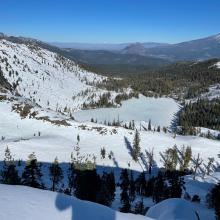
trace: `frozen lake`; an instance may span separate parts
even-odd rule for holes
[[[75,119],[81,122],[90,121],[92,117],[93,119],[97,119],[98,122],[102,123],[106,120],[108,122],[112,122],[115,118],[115,120],[119,119],[124,122],[133,120],[136,121],[144,121],[148,122],[150,118],[152,125],[170,126],[175,113],[179,110],[180,106],[176,101],[170,98],[155,98],[147,97],[140,95],[138,99],[134,98],[122,102],[122,106],[118,108],[101,108],[97,109],[81,110],[75,113],[74,116]]]

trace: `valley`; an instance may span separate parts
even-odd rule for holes
[[[207,61],[178,63],[139,75],[113,75],[94,73],[63,54],[41,46],[41,42],[25,38],[17,39],[18,43],[5,36],[0,42],[0,165],[2,169],[13,163],[18,169],[19,178],[23,179],[25,170],[29,161],[35,161],[35,156],[42,173],[41,177],[43,185],[36,188],[51,190],[51,167],[57,158],[62,169],[63,175],[62,181],[58,181],[56,191],[63,194],[47,192],[50,204],[54,203],[57,196],[71,204],[67,207],[73,206],[73,214],[75,207],[87,206],[87,202],[78,201],[76,192],[78,188],[72,185],[70,172],[77,172],[73,175],[79,175],[91,171],[99,180],[100,187],[95,198],[86,197],[81,191],[78,197],[80,199],[87,200],[108,206],[118,211],[147,215],[148,217],[138,216],[134,219],[160,219],[155,213],[147,214],[147,210],[136,213],[137,204],[141,204],[147,209],[151,206],[156,209],[155,204],[166,199],[174,198],[187,197],[189,207],[196,210],[201,220],[209,219],[214,220],[214,207],[207,207],[207,196],[219,181],[219,156],[220,151],[219,130],[219,112],[218,108],[219,92],[219,60],[213,59]],[[120,201],[122,187],[121,183],[126,171],[130,190],[132,183],[136,185],[135,198],[129,202],[130,209],[123,211],[121,207],[124,203]],[[38,194],[43,196],[42,192],[24,188],[29,184],[20,184],[25,186],[10,189],[11,186],[0,185],[0,191],[6,190],[9,194],[4,196],[14,197],[10,194],[14,189],[17,195],[21,194],[23,190],[28,191],[28,195],[24,199],[24,205],[31,197],[36,199],[35,207],[40,207]],[[103,179],[107,173],[113,173],[114,179],[114,196],[108,202],[103,199],[102,188],[108,183]],[[130,214],[125,215],[95,204],[89,203],[88,207],[94,207],[114,216],[108,220],[135,218]],[[179,180],[180,194],[170,195],[173,191],[166,183],[176,178]],[[161,195],[157,194],[156,185],[161,180],[164,188]],[[186,149],[191,149],[191,154],[186,165],[183,165]],[[83,192],[90,192],[86,185],[87,179],[78,185],[84,187]],[[71,219],[71,215],[69,211],[57,218]],[[48,209],[53,217],[58,212],[50,205]],[[196,194],[199,198],[200,203],[194,203],[193,199]],[[138,152],[135,158],[135,144],[138,145]],[[81,215],[77,219],[85,220],[85,216]],[[98,220],[102,218],[102,215],[93,217]],[[7,158],[7,148],[11,153]],[[0,204],[6,205],[3,199]],[[188,104],[197,105],[193,108]],[[175,219],[171,213],[170,219]],[[8,219],[4,215],[1,219]],[[146,181],[143,186],[141,181]],[[109,193],[105,188],[104,193]],[[203,77],[207,77],[205,83]],[[145,191],[141,192],[142,186]],[[153,180],[153,186],[150,185]]]

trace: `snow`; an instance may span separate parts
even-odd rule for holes
[[[197,136],[182,136],[164,132],[144,131],[140,124],[147,126],[147,122],[150,118],[153,126],[170,126],[180,107],[172,98],[146,98],[140,94],[139,99],[134,98],[122,102],[122,106],[118,108],[106,108],[86,110],[81,110],[83,102],[97,101],[100,95],[108,91],[96,88],[96,83],[100,82],[106,78],[84,70],[68,59],[58,57],[56,54],[40,48],[33,48],[29,45],[16,44],[0,39],[0,58],[8,62],[2,61],[0,66],[6,79],[12,84],[18,82],[17,90],[21,96],[9,93],[5,94],[8,98],[0,101],[0,164],[3,160],[5,148],[9,147],[15,160],[26,160],[30,153],[35,152],[37,159],[43,163],[42,169],[43,173],[48,172],[48,168],[44,164],[51,163],[57,155],[63,169],[70,161],[70,157],[77,142],[77,135],[80,136],[80,150],[83,155],[95,156],[97,165],[102,168],[113,167],[116,173],[121,168],[126,168],[141,171],[145,164],[135,163],[132,159],[130,150],[134,135],[134,131],[120,127],[104,126],[99,122],[118,120],[125,122],[135,120],[136,126],[140,133],[141,152],[154,148],[155,168],[163,166],[159,153],[174,145],[178,147],[191,146],[193,155],[200,154],[206,164],[208,158],[214,157],[217,165],[220,161],[218,157],[220,141]],[[111,220],[133,220],[149,219],[142,216],[128,215],[116,212],[106,207],[56,193],[34,189],[22,186],[12,186],[0,185],[0,206],[4,212],[0,211],[0,219],[7,220],[16,219],[21,220],[30,219],[68,219],[85,220],[89,219],[100,220],[104,219]],[[197,176],[194,181],[191,175],[184,178],[186,191],[191,197],[196,194],[201,198],[201,204],[192,203],[179,199],[167,200],[151,208],[147,215],[159,220],[186,219],[195,219],[195,210],[199,213],[201,220],[214,220],[214,211],[205,207],[206,195],[220,179],[220,173],[216,172],[209,176]],[[26,104],[31,105],[30,113],[36,112],[35,118],[29,117],[23,118],[12,108],[17,105],[22,106]],[[219,85],[214,85],[209,88],[209,92],[201,95],[210,99],[220,97]],[[103,146],[108,154],[112,153],[112,159],[106,158],[102,159],[99,152]],[[113,209],[119,209],[119,190],[117,189],[116,198],[112,205]],[[144,203],[147,207],[153,205],[152,198],[144,198]],[[77,121],[73,120],[70,116],[63,111],[66,107],[69,113],[73,113]],[[208,128],[199,128],[204,135],[208,132]],[[67,123],[62,125],[52,123],[56,121],[60,122],[63,120]],[[51,184],[48,178],[43,180],[46,186]],[[116,92],[111,91],[111,101],[116,96]],[[98,123],[90,123],[91,118],[98,119]],[[216,137],[220,132],[209,130]],[[49,120],[40,120],[40,117],[45,117]],[[19,197],[19,203],[15,199]],[[65,172],[64,179],[67,177]],[[220,61],[218,64],[220,69]]]
[[[151,220],[151,218],[146,217],[138,215],[120,213],[109,208],[98,204],[86,201],[83,201],[73,197],[53,192],[42,190],[21,186],[0,185],[0,209],[1,207],[0,218],[2,220],[40,220],[38,219],[45,220],[89,220],[87,219],[96,220]]]
[[[97,109],[83,110],[79,111],[74,114],[74,118],[79,121],[83,122],[92,120],[91,118],[95,119],[99,122],[103,122],[105,121],[109,122],[113,122],[113,120],[119,120],[124,122],[128,122],[132,120],[137,121],[148,121],[150,118],[153,125],[158,125],[167,127],[170,126],[174,117],[175,113],[177,113],[180,107],[177,102],[170,98],[153,98],[147,97],[140,95],[138,99],[134,98],[122,102],[122,106],[119,108],[101,108]]]
[[[208,92],[204,92],[202,93],[197,97],[191,99],[187,99],[185,100],[187,104],[188,103],[193,102],[191,103],[198,101],[198,99],[206,99],[211,100],[220,98],[220,84],[218,83],[210,86],[209,85]]]
[[[121,108],[98,109],[85,111],[80,111],[74,115],[78,119],[84,122],[77,122],[58,112],[55,110],[62,110],[67,106],[72,111],[80,109],[83,101],[87,100],[90,96],[95,94],[92,100],[97,98],[98,93],[102,93],[105,91],[97,89],[95,86],[88,85],[86,81],[91,83],[101,81],[106,78],[86,71],[80,68],[73,62],[67,59],[58,59],[56,54],[40,48],[35,48],[22,44],[15,44],[1,39],[0,44],[0,56],[5,59],[7,58],[9,64],[7,68],[4,61],[0,63],[3,73],[10,83],[14,83],[20,77],[21,79],[17,89],[22,96],[14,100],[16,98],[11,96],[10,100],[0,102],[0,134],[3,138],[0,141],[0,160],[3,160],[6,145],[10,148],[16,159],[20,159],[25,160],[30,153],[35,152],[38,159],[43,162],[52,162],[57,155],[60,161],[65,163],[70,161],[70,156],[77,141],[76,138],[79,133],[80,137],[80,146],[82,154],[89,154],[95,156],[97,165],[115,167],[128,168],[141,171],[142,167],[137,163],[132,160],[129,145],[133,143],[134,131],[118,127],[114,127],[88,122],[92,116],[101,120],[106,119],[106,117],[128,121],[133,119],[139,121],[152,119],[152,125],[170,125],[175,113],[179,110],[179,105],[173,99],[165,98],[147,98],[141,95],[138,99],[133,98],[124,102]],[[170,133],[147,131],[140,130],[142,153],[147,149],[154,148],[155,158],[157,166],[162,166],[159,154],[169,147],[176,145],[179,147],[191,145],[193,154],[201,153],[205,162],[208,157],[216,157],[219,152],[219,141],[211,140],[200,137],[174,135]],[[62,126],[54,125],[49,122],[30,118],[21,118],[18,113],[12,111],[13,105],[24,102],[33,104],[32,112],[37,112],[36,118],[43,117],[47,117],[51,120],[65,120],[71,126]],[[101,160],[100,155],[100,148],[105,147],[107,154],[113,152],[113,159],[106,158]],[[18,77],[15,73],[10,76],[9,71],[18,71]],[[71,95],[80,93],[78,97],[73,100]],[[89,88],[88,95],[81,94]],[[40,105],[34,105],[33,99]],[[117,95],[111,92],[112,96]],[[38,136],[39,131],[41,135]]]
[[[0,102],[0,135],[6,138],[0,141],[0,160],[3,160],[4,156],[4,151],[7,145],[11,150],[15,158],[26,160],[30,153],[35,152],[38,159],[43,162],[52,162],[57,155],[60,162],[69,162],[71,153],[77,141],[77,135],[80,134],[80,143],[81,153],[95,155],[97,165],[115,167],[128,168],[140,171],[142,170],[139,164],[133,161],[128,147],[129,141],[132,145],[134,135],[134,131],[118,127],[105,126],[93,123],[82,123],[71,120],[66,120],[71,126],[62,126],[54,125],[49,122],[28,118],[21,119],[18,113],[11,111],[13,103],[8,101]],[[175,144],[179,147],[191,145],[194,156],[200,153],[202,158],[204,158],[204,162],[210,157],[215,157],[218,162],[217,156],[219,152],[219,141],[195,136],[181,136],[177,135],[174,139],[174,135],[170,133],[147,131],[140,131],[141,141],[141,149],[143,153],[147,149],[154,148],[155,159],[158,166],[162,166],[159,153],[170,147],[174,146]],[[100,154],[100,148],[105,147],[107,154],[112,151],[114,155],[114,159],[109,159],[107,156],[105,159],[101,159]],[[38,136],[38,132],[40,132],[41,136]]]
[[[220,62],[218,62],[214,65],[218,68],[220,68]],[[220,40],[220,36],[219,34],[219,38]]]
[[[201,98],[208,98],[210,100],[217,98],[220,98],[220,84],[215,84],[217,85],[213,85],[209,87],[209,91],[205,93],[202,93],[200,97]],[[220,65],[219,66],[220,68]]]
[[[209,134],[214,137],[217,138],[218,136],[219,134],[220,136],[220,131],[215,130],[202,127],[197,127],[195,128],[199,131],[199,135],[204,135],[204,136]]]
[[[191,203],[186,201],[186,200],[174,198],[175,199],[168,199],[161,202],[157,204],[149,209],[146,215],[147,216],[151,218],[154,218],[158,220],[198,220],[194,209]]]
[[[191,204],[200,216],[200,220],[207,220],[207,219],[211,220],[215,220],[214,210],[210,208],[207,208],[206,199],[207,195],[212,189],[215,185],[216,184],[220,182],[220,172],[213,172],[215,173],[211,173],[211,175],[204,175],[206,176],[200,175],[196,176],[196,178],[194,181],[192,176],[190,175],[185,176],[184,179],[186,191],[191,198],[195,195],[198,195],[200,199],[200,203],[191,203]]]
[[[216,183],[217,185],[220,180],[220,172],[215,172],[211,174],[212,175],[201,177],[203,176],[197,176],[195,180],[193,180],[192,176],[185,176],[185,178],[184,178],[186,190],[187,192],[191,197],[196,194],[200,196],[201,202],[205,203],[206,201],[206,196],[208,191],[209,193],[214,186]]]
[[[88,103],[99,100],[99,96],[108,91],[100,89],[95,87],[96,83],[102,82],[106,77],[95,74],[82,69],[73,62],[56,54],[41,48],[28,45],[11,43],[11,42],[4,40],[0,40],[0,58],[7,61],[0,63],[1,68],[4,76],[11,85],[19,83],[16,89],[20,95],[29,99],[43,107],[58,111],[62,111],[66,108],[68,112],[74,112],[81,108],[83,103]],[[116,96],[116,92],[111,92],[112,95],[111,100]]]

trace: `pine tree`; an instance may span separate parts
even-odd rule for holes
[[[77,141],[79,144],[80,140],[80,137],[78,133],[77,137]]]
[[[145,174],[146,173],[142,172],[137,179],[136,182],[138,186],[137,189],[138,187],[138,191],[139,195],[143,195],[142,196],[146,194],[146,183]]]
[[[147,162],[148,170],[148,172],[151,176],[152,169],[154,162],[154,149],[153,148],[150,150],[145,150]]]
[[[50,178],[52,182],[52,191],[57,191],[57,188],[56,188],[62,180],[63,178],[63,172],[60,166],[59,165],[59,164],[57,156],[54,161],[49,168],[49,172]]]
[[[149,120],[148,125],[148,130],[151,131],[152,129],[151,124],[151,120]]]
[[[211,194],[212,196],[211,195],[212,199],[212,203],[214,207],[215,211],[216,220],[220,220],[220,183],[216,185],[213,189]]]
[[[133,143],[132,157],[135,162],[137,162],[140,155],[140,149],[141,151],[140,144],[140,136],[138,131],[136,129],[134,138]]]
[[[153,176],[152,178],[148,179],[148,181],[146,183],[146,191],[145,195],[148,197],[152,196],[153,192],[153,190],[155,179]]]
[[[132,128],[134,131],[135,127],[135,123],[133,119],[132,121]]]
[[[129,190],[129,194],[130,202],[133,202],[135,199],[136,194],[135,189],[136,191],[135,187],[135,183],[132,170],[130,172],[130,177]]]
[[[67,173],[68,177],[68,189],[66,189],[66,194],[71,195],[73,195],[75,187],[76,178],[76,174],[73,163],[70,163],[69,166]]]
[[[127,169],[125,169],[121,171],[121,175],[120,178],[121,182],[120,186],[121,190],[122,190],[120,195],[121,199],[120,198],[122,205],[122,206],[120,210],[122,212],[129,212],[131,207],[128,194],[129,184],[129,180],[128,173]]]
[[[166,187],[164,183],[163,177],[161,173],[160,172],[155,180],[153,190],[153,195],[152,197],[154,202],[158,203],[159,202],[163,200],[164,199],[165,199],[164,193],[166,189]]]
[[[109,173],[107,177],[107,181],[109,186],[109,189],[111,194],[112,202],[114,200],[115,196],[115,189],[116,191],[115,182],[115,176],[113,171]]]
[[[209,175],[210,175],[211,169],[214,162],[214,158],[208,158],[208,162],[206,166],[206,164],[204,164],[206,170],[206,174]]]
[[[160,132],[160,126],[157,127],[157,132]]]
[[[83,200],[87,200],[89,201],[96,202],[97,198],[96,199],[99,188],[100,181],[99,177],[96,172],[96,169],[92,169],[94,170],[78,170],[77,172],[76,179],[75,192],[74,192],[76,197]]]
[[[185,147],[187,148],[183,147],[181,148],[183,149],[179,150],[177,149],[180,155],[179,159],[180,161],[180,171],[186,171],[188,169],[190,161],[191,161],[192,155],[192,151],[190,146]]]
[[[169,171],[176,170],[176,168],[178,161],[178,155],[176,146],[172,147],[174,148],[169,148],[163,153],[160,152],[160,154],[162,161],[163,161],[165,170],[171,170]]]
[[[172,198],[181,198],[182,192],[182,188],[184,184],[183,179],[184,178],[180,177],[178,172],[177,171],[173,171],[170,173],[169,184],[169,197]]]
[[[101,152],[100,152],[102,160],[103,159],[105,159],[106,155],[106,151],[104,147],[102,149],[101,147]]]
[[[41,170],[41,166],[38,162],[36,157],[34,153],[33,153],[28,156],[28,159],[26,163],[24,171],[22,175],[22,184],[28,186],[36,188],[44,188],[41,178],[42,176]]]
[[[97,196],[97,202],[104,205],[109,206],[110,206],[113,200],[114,200],[115,184],[114,179],[112,179],[112,173],[109,174],[105,172],[104,171],[100,179],[100,189]],[[112,184],[114,184],[114,188],[113,186]]]
[[[132,129],[132,124],[130,120],[128,128],[131,129]]]
[[[7,184],[16,185],[20,184],[20,178],[16,169],[15,161],[14,160],[11,155],[10,149],[7,147],[5,151],[5,156],[3,164],[3,169],[1,173],[2,181],[3,184]]]

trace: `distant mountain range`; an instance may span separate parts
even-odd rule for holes
[[[154,69],[174,62],[183,61],[194,61],[211,59],[220,57],[220,33],[206,38],[195,40],[174,44],[157,43],[153,42],[146,43],[142,43],[106,44],[96,44],[62,43],[53,43],[52,45],[58,46],[67,52],[71,58],[82,64],[88,65],[94,71],[98,71],[112,73],[121,73],[143,72],[149,69]]]
[[[109,44],[96,44],[62,43],[55,43],[51,44],[61,48],[65,48],[81,50],[95,50],[114,51],[114,53],[123,54],[130,54],[144,56],[149,57],[160,58],[165,59],[170,61],[195,60],[201,60],[220,57],[220,34],[195,40],[174,44],[157,43],[153,42],[145,43],[141,43]]]
[[[133,44],[134,43],[120,43],[116,44],[102,43],[97,44],[93,43],[83,43],[65,42],[53,42],[49,44],[62,48],[70,48],[84,50],[104,50],[113,51],[122,50],[129,46]],[[141,43],[145,48],[151,48],[159,46],[163,46],[170,45],[165,43],[148,42],[146,43]],[[140,43],[136,43],[139,44],[141,44]]]
[[[8,36],[0,33],[0,39],[6,39],[16,43],[34,43],[48,50],[59,53],[66,57],[75,61],[87,68],[93,71],[103,73],[141,73],[151,69],[159,68],[175,62],[184,61],[194,61],[211,59],[216,58],[220,58],[220,34],[215,35],[201,39],[195,40],[174,44],[157,43],[153,42],[141,43],[104,44],[70,43],[47,43],[37,40],[29,38]]]
[[[145,55],[150,56],[158,57],[176,61],[183,60],[202,60],[214,58],[219,58],[220,56],[220,34],[219,34],[205,38],[176,44],[159,47],[157,47],[145,49]]]

